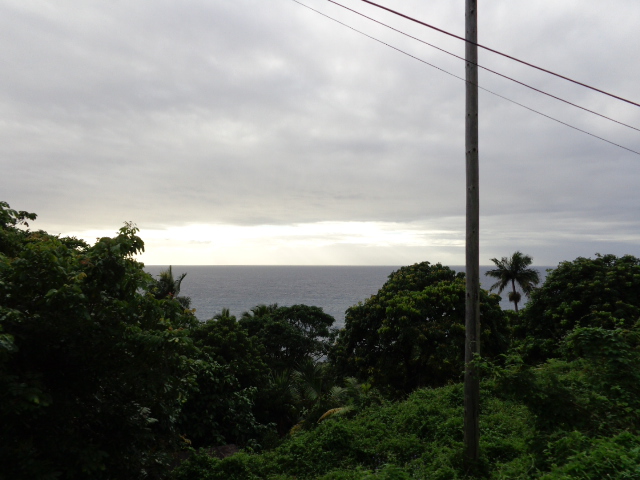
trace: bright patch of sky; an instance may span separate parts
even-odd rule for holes
[[[252,265],[312,265],[325,264],[337,256],[344,257],[345,263],[368,265],[387,265],[398,258],[399,252],[415,250],[430,251],[450,262],[455,260],[459,249],[465,247],[459,231],[426,229],[423,225],[417,226],[379,222],[319,222],[312,224],[240,226],[234,225],[193,225],[160,229],[145,229],[139,233],[145,242],[145,252],[137,258],[148,265],[166,264],[165,259],[170,258],[174,264],[185,265],[231,265],[246,264],[248,258]],[[69,233],[90,242],[105,236],[112,236],[113,232],[96,230]],[[408,263],[419,261],[419,257],[413,258],[406,253],[399,254]]]

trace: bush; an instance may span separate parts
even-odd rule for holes
[[[618,257],[611,255],[598,255],[593,259],[580,257],[571,262],[561,262],[556,269],[550,271],[542,287],[534,290],[531,299],[523,311],[523,323],[517,331],[520,337],[525,339],[528,361],[539,362],[548,358],[560,356],[558,346],[565,336],[576,327],[599,327],[611,330],[622,328],[633,328],[640,317],[640,259],[629,255]]]
[[[550,473],[541,476],[539,480],[566,480],[570,479],[591,480],[599,480],[607,478],[624,479],[640,479],[640,437],[624,432],[611,438],[600,438],[592,439],[576,432],[550,444],[546,453],[554,465]]]

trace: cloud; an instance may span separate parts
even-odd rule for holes
[[[39,213],[38,227],[60,233],[116,230],[126,219],[136,222],[144,232],[172,232],[167,246],[150,239],[162,263],[181,263],[171,259],[180,250],[204,249],[192,226],[226,226],[230,239],[238,229],[280,228],[284,255],[269,254],[270,236],[255,238],[251,255],[237,248],[226,256],[242,263],[317,261],[323,263],[401,262],[428,254],[463,260],[458,244],[437,250],[409,242],[380,245],[376,241],[342,242],[372,234],[366,225],[392,225],[398,232],[411,231],[417,224],[449,241],[442,232],[464,232],[458,223],[464,214],[464,83],[288,1],[193,2],[178,4],[144,1],[99,3],[55,2],[4,2],[0,9],[0,50],[5,66],[0,81],[0,168],[0,192],[13,207]],[[637,254],[640,174],[637,157],[482,91],[480,107],[481,206],[484,250],[499,257],[515,249],[543,248],[549,262],[576,249],[625,250]],[[557,2],[545,0],[534,5],[500,2],[482,7],[479,27],[481,43],[633,99],[640,70],[637,48],[640,7],[630,0]],[[482,86],[584,129],[640,151],[639,134],[563,105],[482,71]],[[640,125],[639,110],[481,51],[480,63],[628,123]],[[463,77],[464,63],[324,2],[312,0],[307,4]],[[465,30],[463,12],[446,0],[404,3],[403,11],[460,34]],[[461,55],[461,42],[353,2],[348,5]],[[309,245],[300,245],[299,227],[330,224],[347,230],[317,234],[325,243],[310,257]],[[356,238],[347,225],[358,225],[363,232]],[[523,242],[511,248],[505,239]]]

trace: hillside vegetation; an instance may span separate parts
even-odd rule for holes
[[[29,229],[37,215],[0,206],[0,479],[281,479],[567,479],[640,478],[640,259],[630,256],[599,255],[561,263],[539,288],[531,289],[529,304],[518,312],[500,310],[498,296],[482,291],[481,301],[483,356],[477,360],[481,375],[481,462],[474,471],[465,471],[462,459],[464,307],[464,277],[441,265],[424,262],[394,271],[378,293],[347,310],[344,330],[332,330],[333,318],[315,306],[258,305],[237,319],[224,310],[205,323],[196,320],[188,298],[180,295],[181,274],[175,278],[171,269],[153,279],[134,258],[145,246],[134,225],[127,224],[113,237],[100,238],[93,244]],[[241,452],[221,460],[210,454],[217,446],[236,445]]]

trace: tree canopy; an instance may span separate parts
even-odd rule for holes
[[[297,305],[282,307],[273,304],[268,306],[260,305],[243,314],[239,322],[248,332],[250,336],[256,337],[265,350],[267,361],[271,369],[275,371],[295,368],[307,359],[317,359],[327,354],[330,347],[330,339],[332,335],[332,326],[335,320],[332,316],[326,313],[319,307],[303,305]]]
[[[361,379],[370,381],[379,388],[399,392],[408,392],[420,386],[436,386],[459,380],[463,370],[465,327],[465,294],[464,275],[439,264],[424,263],[402,268],[390,275],[388,280],[377,293],[365,301],[347,310],[345,328],[339,332],[336,344],[330,357],[341,374],[355,376]],[[504,352],[507,346],[506,322],[497,296],[481,291],[481,338],[483,355],[491,356]]]
[[[246,441],[264,430],[254,419],[251,405],[256,387],[243,385],[235,375],[246,376],[265,365],[255,358],[250,366],[220,364],[232,354],[205,348],[213,333],[204,329],[194,342],[189,333],[201,331],[192,312],[170,295],[159,295],[156,283],[133,257],[145,248],[135,226],[126,223],[113,238],[103,237],[91,246],[74,238],[59,238],[41,231],[30,232],[21,219],[34,219],[36,215],[10,210],[6,204],[0,204],[0,325],[0,420],[3,432],[0,438],[0,479],[91,478],[163,478],[172,455],[190,437],[204,445]],[[232,340],[238,349],[243,341],[221,331],[219,341]]]
[[[0,327],[3,333],[0,358],[0,420],[3,426],[0,449],[2,472],[7,478],[41,478],[56,474],[66,478],[87,476],[100,478],[156,476],[166,457],[166,453],[177,442],[176,419],[182,398],[187,395],[193,375],[185,354],[191,347],[185,333],[195,319],[176,302],[157,300],[142,291],[150,279],[133,256],[144,248],[134,225],[126,224],[114,238],[101,238],[92,246],[39,232],[17,231],[16,223],[3,221],[2,237],[15,239],[0,250]],[[17,215],[1,206],[2,216],[32,218],[31,214]]]
[[[523,311],[522,325],[518,330],[519,335],[529,343],[532,349],[531,354],[541,359],[557,355],[557,343],[576,327],[601,327],[606,329],[625,328],[633,328],[640,318],[640,259],[630,255],[619,257],[610,254],[606,255],[597,255],[593,258],[579,257],[572,261],[561,262],[557,267],[549,272],[543,285],[531,293],[531,300]]]

